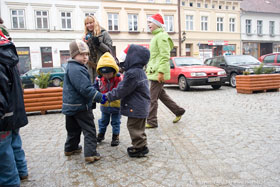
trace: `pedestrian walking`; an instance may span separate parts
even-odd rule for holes
[[[177,123],[185,112],[185,110],[177,105],[167,94],[164,89],[164,81],[170,79],[170,63],[169,65],[170,52],[173,48],[174,45],[172,40],[167,33],[163,29],[164,22],[162,17],[160,14],[156,14],[148,18],[148,26],[154,36],[153,37],[150,43],[150,50],[151,56],[146,69],[147,76],[151,83],[150,88],[151,100],[151,104],[147,121],[146,128],[157,128],[158,126],[157,114],[158,104],[158,99],[160,99],[166,107],[167,106],[176,116],[172,123]]]
[[[105,102],[105,100],[102,100],[102,94],[95,89],[91,83],[89,74],[85,65],[88,61],[89,49],[86,43],[81,40],[75,40],[69,44],[70,50],[70,55],[72,59],[69,60],[66,69],[66,73],[64,78],[63,91],[63,99],[62,112],[66,117],[66,122],[67,138],[64,149],[65,156],[70,156],[76,153],[81,153],[83,147],[79,145],[81,132],[83,132],[84,136],[84,154],[86,162],[91,163],[100,159],[100,155],[96,149],[97,145],[96,134],[96,130],[94,122],[94,117],[92,111],[92,99],[96,102]]]
[[[22,141],[18,130],[28,124],[28,120],[26,114],[23,99],[23,91],[20,80],[19,72],[17,66],[19,59],[14,44],[7,39],[1,31],[0,32],[0,102],[0,186],[20,186],[20,180],[27,179],[28,177],[28,173],[27,164],[24,151],[22,148]]]
[[[132,146],[127,148],[128,155],[131,157],[142,157],[146,155],[149,151],[147,144],[147,137],[145,131],[145,127],[146,117],[148,116],[150,101],[150,97],[148,81],[145,73],[143,68],[148,62],[150,55],[149,50],[143,46],[135,45],[130,45],[127,54],[125,61],[121,65],[121,66],[125,72],[123,79],[116,88],[109,92],[105,94],[109,101],[121,99],[121,114],[128,117],[127,122],[127,126],[132,142]]]
[[[99,59],[97,67],[97,72],[99,75],[96,79],[94,84],[95,88],[103,94],[107,93],[107,92],[113,90],[111,89],[116,88],[121,80],[121,77],[119,73],[119,68],[113,56],[108,52],[107,52]],[[99,129],[99,133],[97,137],[97,142],[100,142],[104,140],[107,127],[111,119],[112,132],[112,137],[111,146],[118,146],[119,144],[120,125],[121,123],[120,118],[121,120],[120,107],[120,100],[116,100],[110,102],[108,101],[100,106],[101,111],[102,113],[102,117],[98,121]]]
[[[84,41],[88,44],[90,52],[88,65],[88,69],[91,79],[92,82],[94,82],[97,75],[96,70],[97,64],[100,58],[104,53],[108,52],[112,54],[112,40],[109,34],[105,29],[100,26],[98,21],[97,20],[93,15],[90,15],[85,18],[84,23],[85,28],[84,29],[83,41]]]

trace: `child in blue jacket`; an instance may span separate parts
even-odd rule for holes
[[[148,49],[142,46],[136,45],[130,45],[127,53],[125,61],[121,65],[122,69],[125,71],[123,79],[116,88],[111,91],[106,93],[106,97],[110,102],[114,100],[121,99],[121,114],[128,117],[127,123],[127,127],[132,141],[132,146],[127,148],[128,155],[131,157],[142,157],[146,155],[149,151],[147,144],[147,137],[145,131],[145,123],[149,112],[150,100],[150,94],[149,89],[148,80],[144,71],[143,68],[149,61],[150,53]]]
[[[70,54],[72,58],[68,62],[66,69],[66,74],[64,78],[63,93],[63,100],[62,113],[66,115],[66,121],[67,139],[65,143],[65,156],[70,156],[76,153],[80,153],[83,148],[79,145],[81,132],[83,132],[84,136],[84,154],[86,162],[91,163],[100,159],[100,154],[96,150],[97,145],[96,134],[96,130],[94,122],[94,117],[92,111],[92,100],[99,102],[105,102],[105,100],[102,100],[102,94],[95,89],[90,80],[90,76],[85,65],[88,61],[89,49],[86,43],[81,40],[77,40],[70,43]]]

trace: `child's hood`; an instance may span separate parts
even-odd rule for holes
[[[103,54],[99,60],[97,66],[97,73],[100,75],[102,75],[100,71],[100,68],[105,67],[109,67],[114,68],[116,72],[115,72],[114,76],[116,76],[119,71],[119,68],[113,56],[108,52],[107,52]]]
[[[122,64],[122,65],[126,71],[127,70],[132,67],[138,67],[143,68],[148,62],[150,57],[150,53],[148,49],[145,47],[138,45],[131,44],[127,52],[127,55],[125,60]]]

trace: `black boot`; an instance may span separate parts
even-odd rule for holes
[[[145,157],[145,155],[149,153],[149,150],[147,146],[145,146],[141,148],[128,147],[127,150],[129,156],[132,157]]]
[[[111,146],[118,146],[119,144],[119,135],[117,134],[113,134],[112,137]]]
[[[103,141],[105,138],[104,136],[106,135],[102,133],[99,133],[97,138],[97,142],[99,142],[99,143]]]

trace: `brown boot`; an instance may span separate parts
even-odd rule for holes
[[[92,163],[101,159],[101,157],[99,153],[96,153],[96,155],[88,157],[85,157],[85,161],[88,163]]]

